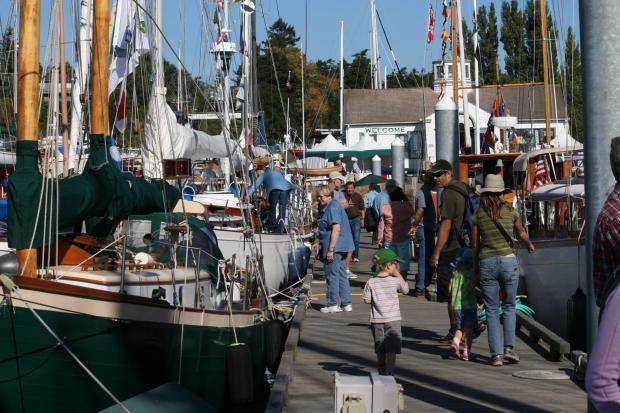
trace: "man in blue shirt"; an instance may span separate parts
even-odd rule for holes
[[[352,311],[350,287],[346,269],[346,258],[348,253],[354,251],[354,244],[347,214],[341,204],[333,198],[333,192],[329,186],[322,185],[318,189],[317,194],[320,204],[324,206],[323,214],[319,222],[319,233],[321,249],[319,257],[325,265],[325,275],[327,286],[327,295],[326,306],[320,310],[326,313],[346,311]],[[337,304],[340,299],[340,306]]]
[[[390,193],[398,186],[395,180],[390,179],[385,182],[385,190],[380,192],[375,198],[373,204],[373,211],[375,215],[377,222],[379,221],[383,207],[385,204],[390,202]]]
[[[280,165],[275,165],[272,171],[267,171],[260,176],[253,187],[251,187],[249,193],[251,194],[259,187],[263,185],[269,201],[270,206],[268,218],[268,224],[271,230],[278,233],[282,233],[284,228],[284,224],[290,193],[293,188],[292,184],[286,180],[280,171]],[[276,220],[276,211],[280,210],[277,222]]]

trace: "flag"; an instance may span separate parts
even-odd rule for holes
[[[143,14],[140,9],[136,6],[132,0],[118,0],[116,7],[116,12],[111,51],[109,71],[109,82],[108,93],[111,94],[115,89],[127,76],[133,72],[138,65],[140,56],[146,53],[150,50],[145,21]]]
[[[122,135],[125,131],[126,127],[126,81],[122,82],[120,97],[119,95],[119,101],[115,117],[114,126]]]
[[[291,96],[292,92],[292,86],[290,76],[289,74],[289,77],[286,82],[286,90],[289,97]]]
[[[427,44],[431,44],[434,39],[435,13],[431,3],[430,5],[429,3],[429,15],[428,19],[427,40]]]
[[[445,25],[449,19],[450,15],[450,10],[447,3],[447,0],[444,0],[443,3],[443,8],[442,15],[444,18],[443,26],[444,25]]]
[[[120,151],[116,141],[114,137],[110,137],[110,141],[108,147],[108,156],[109,156],[108,160],[120,171],[122,171],[122,159]]]
[[[443,42],[447,42],[448,41],[450,37],[445,27],[444,27],[442,31],[441,38]]]
[[[476,44],[475,53],[475,58],[479,63],[481,60],[481,54],[479,44]],[[476,34],[475,34],[476,36],[478,35]]]
[[[542,154],[538,159],[536,164],[534,182],[533,189],[551,182],[551,180],[545,157]]]
[[[241,82],[235,97],[236,99],[235,110],[240,110],[245,102],[245,89],[244,82]]]

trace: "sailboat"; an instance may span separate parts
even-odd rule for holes
[[[222,268],[223,263],[209,227],[183,213],[171,213],[180,196],[179,191],[162,180],[143,180],[119,172],[111,163],[106,153],[108,125],[108,49],[109,5],[107,0],[94,0],[93,57],[91,91],[90,155],[83,173],[55,182],[40,173],[36,102],[38,94],[40,0],[23,0],[21,6],[19,72],[19,99],[16,170],[10,179],[9,208],[9,245],[17,250],[18,276],[1,276],[0,307],[0,407],[7,412],[35,412],[98,411],[112,405],[129,412],[124,401],[172,382],[187,390],[204,403],[204,407],[224,411],[239,403],[247,404],[246,411],[258,411],[264,395],[264,315],[261,309],[246,310],[233,301],[235,281]],[[161,259],[166,251],[148,250],[145,260],[129,263],[131,232],[125,227],[119,255],[113,247],[118,241],[101,246],[100,239],[87,235],[58,235],[58,229],[70,228],[87,220],[97,228],[112,218],[112,223],[139,214],[132,221],[152,226],[141,239],[154,247],[168,247],[168,261],[150,260],[158,252]],[[210,269],[194,258],[196,270],[178,264],[178,257],[191,254],[210,256],[219,269]],[[214,289],[229,288],[219,306],[208,298],[207,285]],[[183,172],[182,162],[175,160],[176,173]],[[242,375],[226,366],[242,365]],[[184,291],[191,283],[195,287],[189,295]],[[191,242],[200,237],[204,244]],[[163,298],[165,289],[173,294]]]

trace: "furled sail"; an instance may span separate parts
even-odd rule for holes
[[[209,158],[228,158],[230,153],[230,157],[234,166],[239,167],[243,161],[244,157],[241,151],[241,147],[236,142],[221,135],[210,135],[204,132],[195,130],[178,123],[176,116],[172,110],[165,101],[165,94],[160,91],[151,95],[146,120],[144,141],[142,146],[143,170],[146,177],[159,179],[163,177],[162,165],[164,159],[187,158],[194,160],[201,160]]]

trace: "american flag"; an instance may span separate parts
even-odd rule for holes
[[[534,181],[533,189],[551,182],[551,179],[547,165],[546,159],[545,159],[544,155],[541,155],[538,160],[536,164],[535,174]]]

